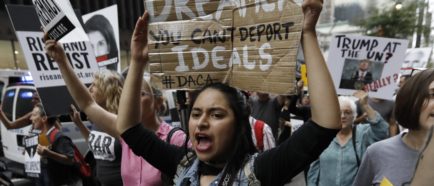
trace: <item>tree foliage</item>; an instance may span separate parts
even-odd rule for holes
[[[418,28],[422,29],[423,34],[429,33],[430,29],[422,24],[418,25],[417,7],[425,6],[424,8],[427,8],[426,5],[417,1],[413,1],[405,5],[399,10],[398,10],[393,7],[388,8],[381,11],[377,10],[372,10],[372,15],[365,20],[361,22],[360,26],[364,27],[366,29],[367,35],[384,37],[393,38],[406,38],[412,35]]]

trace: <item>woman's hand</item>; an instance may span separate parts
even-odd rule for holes
[[[356,91],[353,95],[355,97],[359,99],[359,102],[361,106],[367,106],[368,104],[368,93],[362,90],[358,90],[360,91]]]
[[[76,124],[79,122],[83,122],[81,121],[80,112],[77,111],[75,106],[72,103],[70,107],[71,109],[71,110],[69,114],[72,121]]]
[[[303,31],[304,33],[311,32],[315,33],[315,27],[321,12],[323,3],[323,0],[304,0],[302,7],[304,16]]]
[[[67,61],[67,59],[63,48],[59,45],[57,41],[50,39],[49,38],[47,33],[45,33],[44,36],[45,43],[45,47],[46,53],[58,63],[66,63]]]
[[[131,42],[131,53],[133,61],[134,62],[145,63],[145,65],[148,61],[148,32],[149,16],[146,10],[143,15],[137,20],[135,28],[132,35]]]

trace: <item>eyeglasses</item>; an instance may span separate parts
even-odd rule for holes
[[[342,115],[342,113],[345,117],[352,116],[353,116],[353,112],[351,111],[346,110],[342,112],[341,110],[340,115]]]
[[[162,95],[159,94],[153,94],[149,92],[143,91],[141,92],[141,96],[151,96],[158,97]]]
[[[154,95],[149,92],[142,91],[141,94],[141,96],[152,96]]]

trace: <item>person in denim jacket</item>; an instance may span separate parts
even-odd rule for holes
[[[363,91],[358,91],[354,95],[359,98],[362,109],[368,114],[368,124],[358,124],[353,127],[353,123],[357,115],[355,102],[348,97],[342,96],[339,97],[339,101],[341,110],[341,117],[342,129],[333,140],[329,147],[321,154],[319,159],[312,164],[308,173],[308,185],[311,186],[317,185],[322,186],[345,185],[351,185],[357,173],[360,162],[368,146],[376,142],[384,139],[388,137],[388,123],[382,118],[380,114],[371,108],[367,102],[368,98],[367,93]]]

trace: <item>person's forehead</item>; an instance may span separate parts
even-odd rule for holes
[[[205,90],[199,94],[194,104],[194,108],[195,106],[200,107],[220,107],[225,108],[229,107],[229,105],[228,101],[224,95],[223,93],[218,90],[212,89],[209,89]]]
[[[350,103],[346,102],[344,102],[340,104],[340,109],[343,110],[351,110],[352,111]]]

